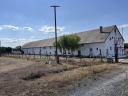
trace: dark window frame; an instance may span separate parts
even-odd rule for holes
[[[115,34],[117,31],[115,28],[114,30]]]
[[[112,50],[112,47],[110,45],[110,50]]]

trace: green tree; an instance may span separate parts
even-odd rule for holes
[[[18,50],[21,50],[21,46],[16,46],[17,51]]]
[[[62,54],[62,48],[60,42],[60,40],[58,40],[57,43],[57,47],[60,51]],[[56,47],[56,43],[54,42],[53,46],[54,44],[54,47]]]
[[[60,37],[59,41],[63,54],[66,54],[66,50],[69,50],[69,37],[65,35],[61,37]]]
[[[24,51],[23,51],[21,46],[16,46],[15,50],[16,48],[16,50],[21,52],[21,54],[24,54]]]
[[[73,56],[73,52],[79,48],[79,45],[80,37],[76,35],[69,35],[68,39],[69,37],[68,42],[68,46],[70,51],[71,50]]]
[[[71,51],[73,56],[73,52],[79,48],[79,45],[80,37],[76,35],[64,35],[62,36],[61,36],[57,42],[57,46],[60,51],[63,55],[66,54],[66,51]],[[55,42],[54,45],[55,47]]]
[[[7,47],[6,50],[7,53],[11,53],[12,52],[12,48],[11,47]]]
[[[124,48],[128,48],[128,43],[125,43],[124,46]]]
[[[0,47],[0,53],[11,53],[12,49],[11,47]]]

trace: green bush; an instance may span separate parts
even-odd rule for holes
[[[124,46],[124,48],[128,48],[128,43],[125,43]]]
[[[12,49],[11,47],[0,47],[0,53],[11,53]]]

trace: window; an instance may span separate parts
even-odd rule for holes
[[[71,54],[69,51],[68,54]]]
[[[84,44],[81,44],[82,47],[84,47]]]
[[[112,47],[110,47],[110,50],[112,50]]]
[[[111,41],[111,36],[110,39]]]
[[[113,40],[113,37],[112,38]]]
[[[106,51],[106,55],[110,54],[109,53],[107,48]]]
[[[98,50],[98,48],[95,49]]]
[[[100,48],[99,50],[100,54],[99,52],[100,56],[102,53]]]
[[[116,33],[116,29],[114,29],[115,34]]]
[[[89,56],[93,56],[93,50],[94,49],[90,48]]]
[[[90,48],[90,51],[92,51],[92,48]]]

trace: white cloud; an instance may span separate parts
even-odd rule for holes
[[[125,42],[128,42],[128,38],[127,37],[128,33],[127,32],[128,28],[128,24],[122,24],[124,25],[119,25],[118,27],[121,33],[122,33],[122,30],[123,32],[123,34],[122,34],[125,40]],[[123,28],[124,30],[121,29]]]
[[[64,32],[64,29],[66,28],[62,27],[58,27],[57,30],[59,32]]]
[[[29,26],[22,26],[8,25],[0,25],[0,31],[5,30],[19,31],[23,32],[28,31],[26,32],[38,31],[36,32],[40,31],[38,32],[50,33],[54,33],[55,31],[54,26],[46,26],[46,25],[41,27],[37,29],[35,29]],[[58,26],[57,28],[57,32],[60,33],[64,33],[64,29],[66,28]]]
[[[54,35],[52,34],[48,34],[50,33],[54,33],[54,26],[42,26],[41,28],[39,27],[36,29],[33,28],[29,26],[21,26],[7,25],[0,25],[0,31],[4,30],[8,30],[9,33],[9,29],[10,30],[18,32],[32,32],[32,33],[29,34],[34,34],[33,32],[39,32],[38,34],[39,34],[41,33],[38,31],[41,31],[45,36],[46,34],[46,39],[47,37],[51,38],[49,37],[54,37]],[[27,37],[22,34],[23,36],[22,35],[23,38],[14,37],[14,39],[12,36],[12,39],[9,35],[10,38],[5,38],[9,36],[3,37],[0,38],[0,39],[2,46],[16,47],[17,46],[22,45],[28,42],[39,40],[38,37],[36,37],[33,35],[31,36],[34,36],[35,37],[25,38]],[[58,36],[60,36],[64,34],[67,34],[67,32],[64,32],[64,29],[66,28],[62,27],[57,27],[58,29]],[[40,36],[39,37],[40,39]]]
[[[40,32],[51,33],[55,32],[55,30],[54,26],[42,26],[39,30]],[[66,28],[62,27],[57,27],[57,31],[60,32],[64,32],[64,29]]]
[[[1,28],[0,26],[0,31],[3,30],[2,26]]]
[[[7,30],[20,31],[30,31],[30,32],[34,29],[31,27],[27,27],[29,26],[25,27],[18,26],[10,25],[0,25],[0,31],[3,30]]]
[[[18,26],[8,25],[1,25],[2,30],[3,29],[8,29],[13,30],[16,31],[14,30],[19,30],[19,27]]]
[[[128,24],[122,24],[124,25],[119,25],[118,28],[128,28]]]
[[[13,47],[13,48],[17,46],[21,46],[26,43],[29,42],[38,40],[40,39],[34,38],[17,38],[19,39],[15,38],[1,38],[1,46],[9,47]]]
[[[23,27],[23,30],[32,31],[34,29],[31,27]]]

